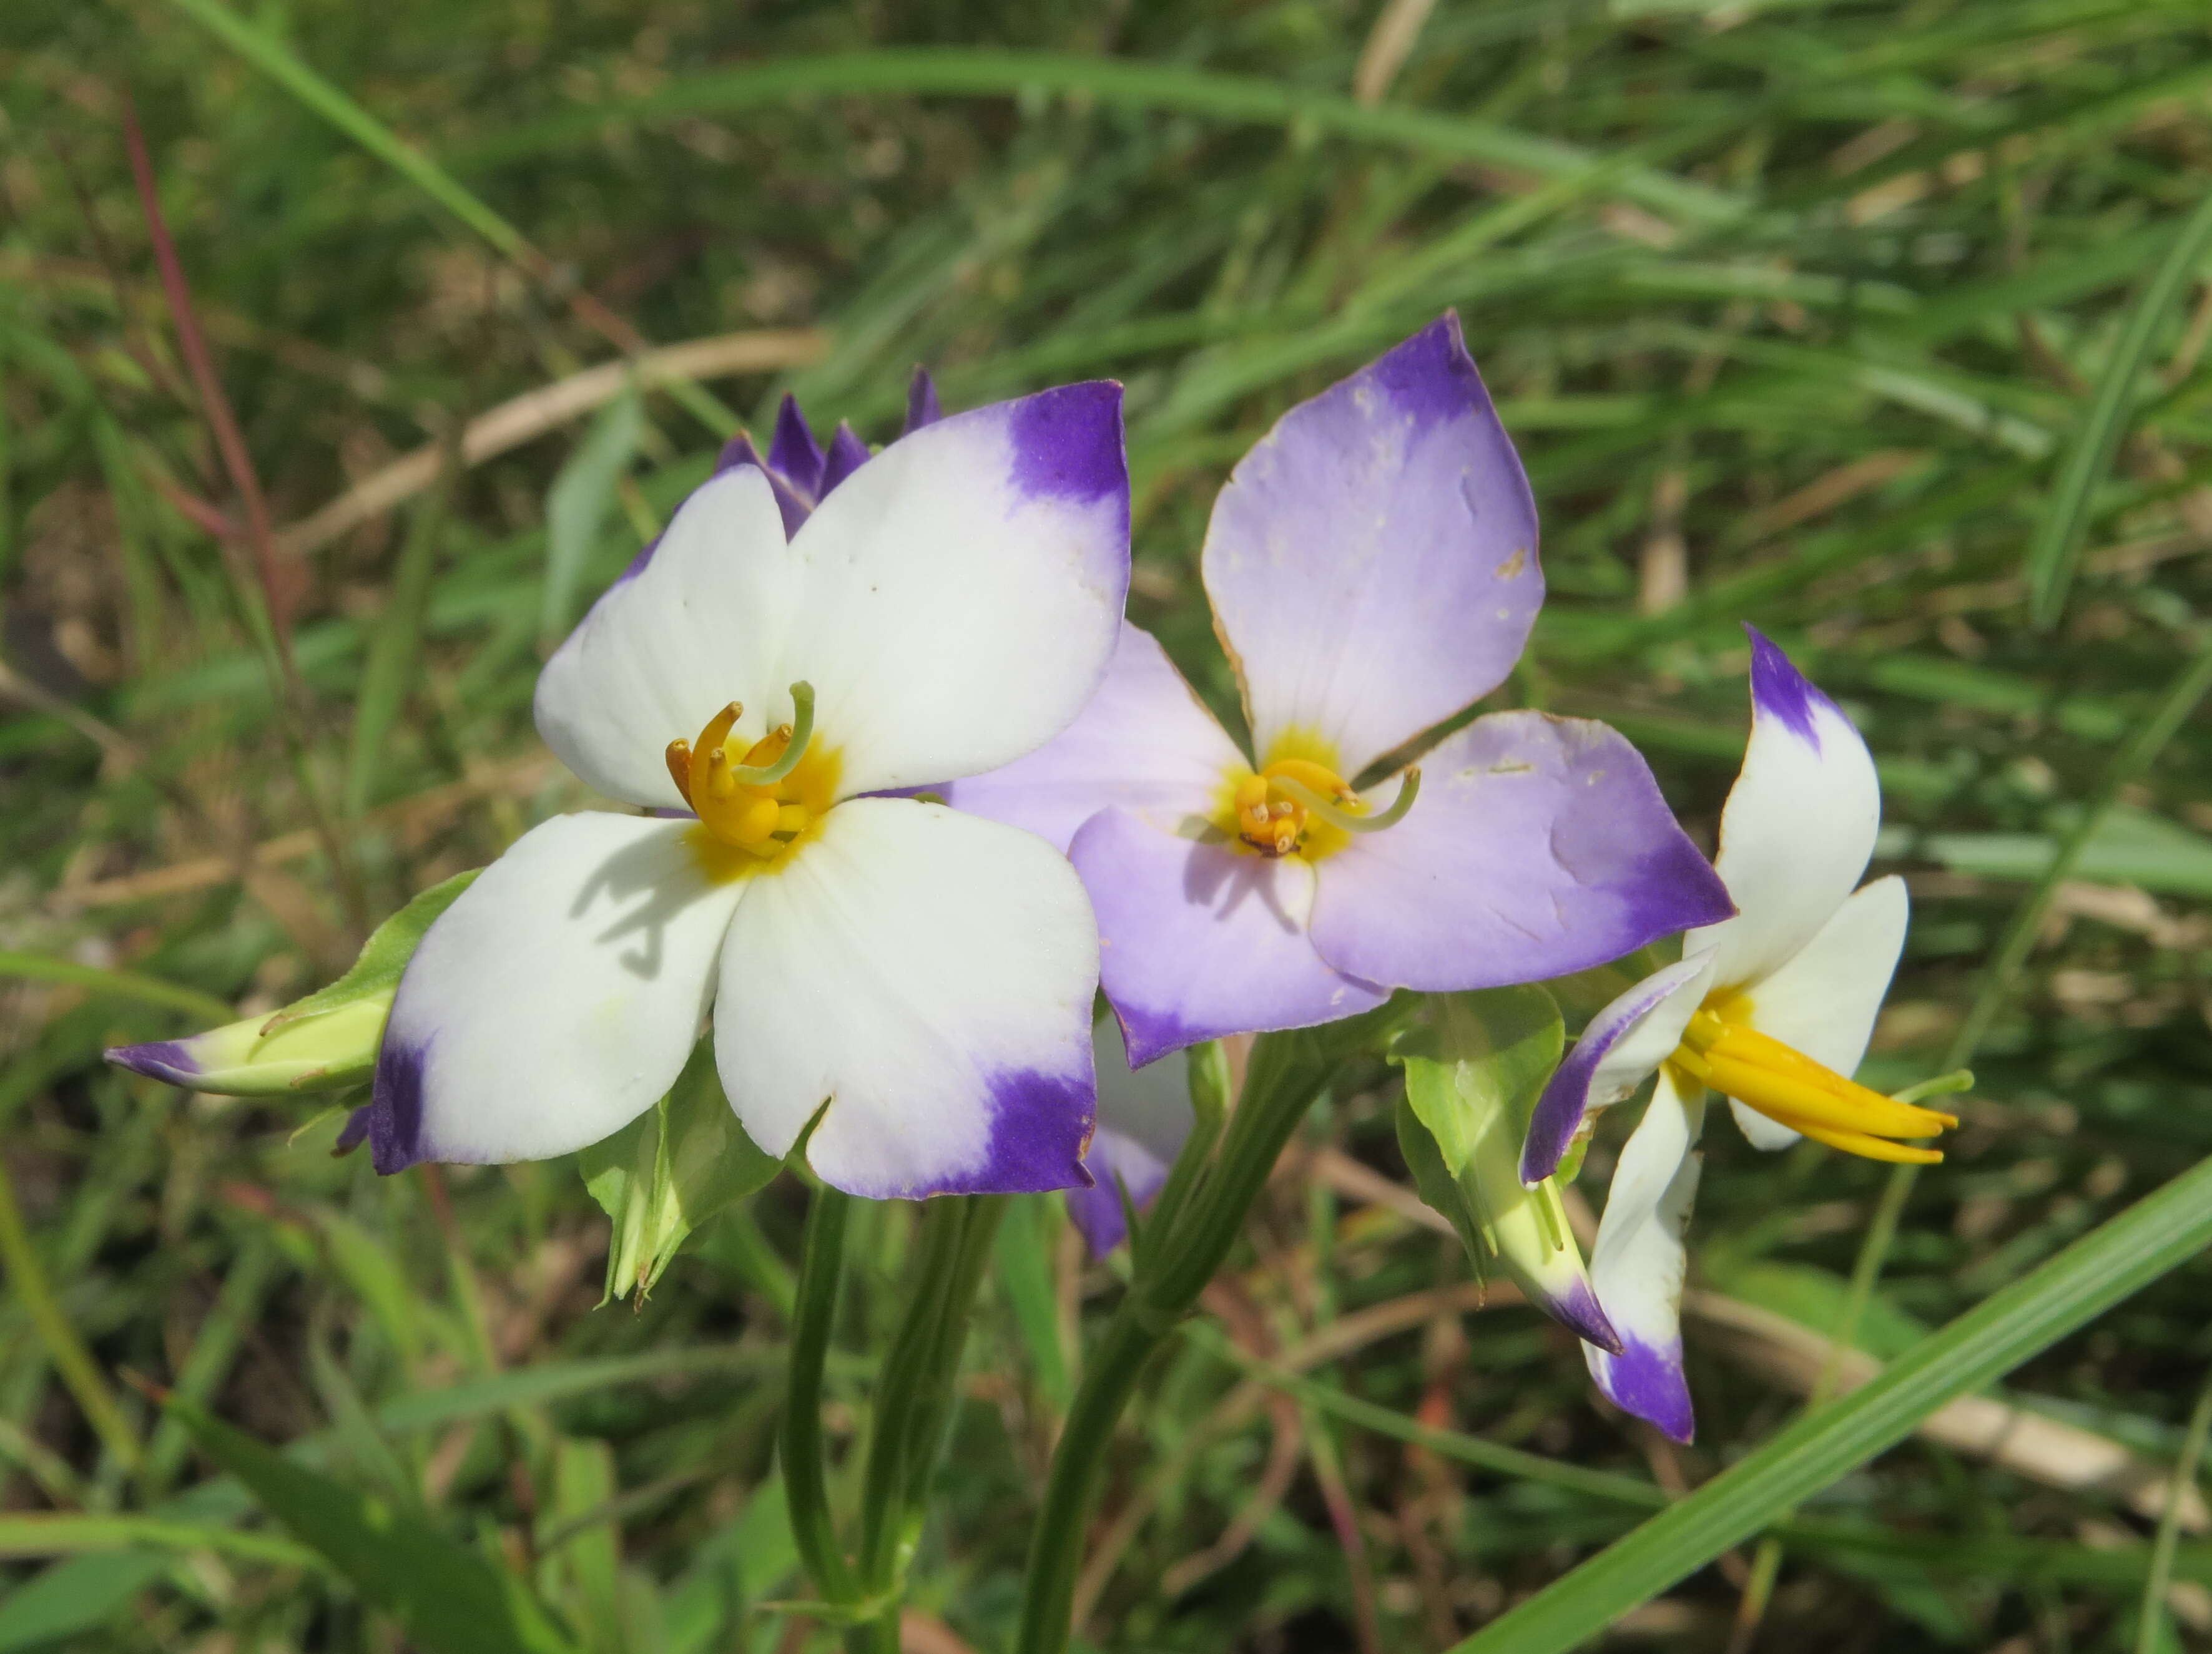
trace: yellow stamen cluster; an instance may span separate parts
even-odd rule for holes
[[[1895,1100],[1844,1077],[1782,1042],[1753,1029],[1742,1019],[1749,1009],[1739,997],[1716,996],[1692,1018],[1682,1041],[1668,1060],[1684,1074],[1811,1139],[1866,1158],[1897,1162],[1932,1163],[1943,1159],[1941,1151],[1900,1143],[1892,1139],[1930,1137],[1958,1124],[1956,1117]]]
[[[1340,776],[1322,764],[1308,760],[1293,758],[1279,760],[1236,783],[1233,796],[1236,835],[1244,845],[1271,858],[1297,852],[1316,827],[1311,809],[1277,783],[1287,779],[1351,814],[1363,814],[1366,806]],[[1324,834],[1337,831],[1324,821],[1319,827]]]
[[[824,773],[824,758],[809,751],[788,772],[764,785],[744,779],[744,772],[769,769],[783,759],[795,736],[793,724],[780,724],[739,753],[726,744],[744,708],[733,700],[705,724],[695,742],[677,739],[665,750],[666,766],[681,796],[715,840],[765,861],[781,855],[804,835],[834,799],[834,775]]]

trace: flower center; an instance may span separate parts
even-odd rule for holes
[[[1891,1140],[1933,1136],[1958,1124],[1956,1117],[1895,1100],[1845,1078],[1790,1046],[1748,1027],[1749,1001],[1739,992],[1711,995],[1689,1023],[1681,1043],[1668,1060],[1692,1078],[1816,1141],[1873,1160],[1917,1163],[1941,1161],[1942,1152]]]
[[[1418,796],[1421,775],[1417,767],[1405,772],[1398,795],[1386,809],[1375,814],[1325,758],[1292,753],[1274,757],[1257,772],[1239,769],[1228,775],[1212,824],[1243,849],[1272,859],[1298,854],[1311,863],[1338,852],[1357,834],[1384,830],[1402,820]]]
[[[787,855],[805,839],[835,803],[838,766],[836,754],[813,744],[813,698],[811,685],[793,684],[794,721],[777,725],[741,752],[726,743],[744,707],[733,700],[704,725],[696,742],[672,740],[665,752],[670,775],[714,845],[743,852],[724,869],[732,876],[742,876]]]

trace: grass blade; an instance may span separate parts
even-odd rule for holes
[[[11,1175],[0,1160],[0,1268],[3,1268],[11,1294],[22,1306],[55,1368],[102,1444],[118,1463],[135,1473],[143,1463],[143,1447],[96,1361],[58,1301],[26,1226]]]
[[[410,1639],[439,1654],[576,1654],[576,1648],[522,1581],[416,1518],[394,1511],[386,1502],[312,1470],[190,1404],[173,1399],[168,1408],[208,1457],[243,1481],[260,1503],[379,1607],[399,1621]]]
[[[84,989],[96,995],[129,999],[182,1011],[204,1022],[222,1023],[232,1021],[237,1013],[227,1002],[193,989],[144,974],[94,966],[28,953],[0,951],[0,977],[46,981]]]
[[[416,676],[437,553],[459,463],[459,455],[450,453],[439,485],[416,508],[397,560],[388,600],[368,645],[359,688],[348,760],[342,811],[348,820],[357,820],[368,807],[386,740],[398,717]]]
[[[2194,1255],[2212,1239],[2212,1159],[2208,1159],[2058,1253],[2038,1269],[1912,1348],[1868,1384],[1816,1415],[1804,1416],[1721,1475],[1452,1649],[1449,1654],[1559,1654],[1596,1636],[1631,1608],[1659,1594],[1870,1458],[1905,1439],[1928,1414],[1957,1397],[1976,1391]]]
[[[40,1512],[0,1515],[0,1559],[33,1559],[148,1548],[185,1551],[207,1550],[270,1565],[316,1569],[327,1566],[313,1551],[271,1535],[209,1524],[176,1522],[143,1517]]]
[[[1235,122],[1300,128],[1561,179],[1615,166],[1571,145],[1449,114],[1395,105],[1364,105],[1350,97],[1303,89],[1253,77],[1155,62],[1020,50],[911,47],[792,57],[763,65],[692,78],[639,97],[598,103],[580,117],[559,117],[489,142],[468,157],[475,164],[511,161],[599,136],[611,122],[720,112],[775,103],[803,94],[910,94],[1011,97],[1044,92],[1074,94],[1118,106],[1178,112]],[[1612,186],[1620,196],[1692,222],[1712,225],[1741,218],[1748,207],[1741,199],[1645,168],[1621,168]],[[210,0],[172,0],[195,12]]]
[[[2089,515],[2090,498],[2109,472],[2128,423],[2135,384],[2159,325],[2212,245],[2212,194],[2208,194],[2185,223],[2161,264],[2133,302],[2086,417],[2063,460],[2049,505],[2041,517],[2026,561],[2032,618],[2036,627],[2048,628],[2060,615],[2073,579]]]
[[[546,501],[547,551],[540,619],[541,642],[549,651],[565,634],[572,621],[576,596],[593,544],[597,541],[614,501],[617,485],[635,457],[645,428],[641,400],[633,383],[598,414],[551,483]]]

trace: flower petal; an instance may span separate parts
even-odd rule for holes
[[[1093,1257],[1103,1257],[1127,1237],[1121,1190],[1125,1185],[1130,1204],[1141,1211],[1159,1191],[1194,1121],[1184,1065],[1163,1062],[1133,1071],[1127,1063],[1123,1037],[1109,1019],[1094,1027],[1093,1041],[1098,1085],[1097,1128],[1085,1163],[1094,1186],[1070,1190],[1066,1197],[1069,1215],[1085,1237]]]
[[[937,784],[1000,766],[1038,746],[1072,721],[1100,680],[1114,646],[1128,577],[1128,501],[1117,385],[1092,382],[950,416],[890,445],[821,503],[792,544],[805,568],[806,594],[783,657],[786,677],[811,681],[817,693],[817,736],[840,749],[846,795]]]
[[[725,1087],[749,1135],[769,1154],[784,1155],[819,1110],[807,1156],[818,1175],[847,1192],[873,1197],[1042,1191],[1080,1184],[1096,1100],[1089,1024],[1097,970],[1096,933],[1080,883],[1066,861],[1031,834],[908,799],[860,798],[839,804],[824,818],[820,834],[772,876],[755,878],[728,935],[715,1015],[716,1058]]]
[[[697,1037],[723,938],[745,886],[710,881],[693,848],[693,825],[594,812],[556,818],[532,830],[485,870],[425,934],[404,973],[384,1036],[375,1079],[369,1133],[377,1170],[391,1173],[422,1160],[483,1164],[548,1158],[590,1145],[620,1128],[668,1091]]]
[[[1678,1045],[1687,1023],[1698,1009],[1710,976],[1710,960],[1693,957],[1671,965],[1637,983],[1593,1017],[1546,1088],[1534,1109],[1522,1154],[1519,1176],[1531,1185],[1554,1172],[1589,1112],[1626,1100]]]
[[[1601,1390],[1624,1410],[1648,1421],[1678,1442],[1689,1443],[1695,1429],[1692,1409],[1683,1373],[1679,1312],[1686,1262],[1682,1237],[1695,1194],[1702,1158],[1693,1152],[1705,1113],[1703,1098],[1685,1099],[1663,1069],[1646,1112],[1625,1147],[1612,1181],[1590,1269],[1594,1288],[1624,1347],[1617,1356],[1585,1342],[1584,1357]]]
[[[1864,741],[1835,704],[1808,682],[1772,642],[1749,628],[1751,637],[1753,722],[1741,771],[1723,810],[1717,865],[1739,910],[1737,917],[1686,938],[1686,952],[1711,949],[1717,954],[1716,980],[1723,987],[1754,984],[1808,944],[1856,886],[1871,856],[1880,821],[1880,794],[1875,765]]]
[[[1750,995],[1749,1024],[1848,1079],[1858,1068],[1902,950],[1909,918],[1909,898],[1903,879],[1892,875],[1867,885],[1845,900],[1811,942],[1756,986]],[[1734,1102],[1735,1116],[1755,1146],[1769,1149],[1788,1147],[1800,1134]]]
[[[1430,991],[1455,991],[1539,980],[1613,960],[1660,936],[1724,916],[1728,899],[1714,871],[1677,825],[1640,754],[1619,734],[1601,723],[1517,711],[1484,717],[1442,742],[1423,762],[1423,786],[1408,815],[1390,829],[1359,838],[1322,864],[1312,935],[1323,957],[1341,971],[1375,982]]]
[[[685,500],[642,568],[605,593],[548,663],[538,682],[533,711],[538,730],[552,750],[584,780],[610,797],[653,808],[683,804],[663,756],[669,741],[692,738],[720,708],[734,698],[753,709],[750,724],[761,730],[769,695],[785,696],[787,680],[780,676],[782,638],[798,589],[798,573],[765,474],[749,464],[716,475]]]
[[[1065,852],[1081,826],[1101,809],[1118,804],[1170,831],[1185,817],[1210,811],[1228,770],[1243,764],[1243,754],[1189,688],[1153,637],[1124,621],[1104,679],[1073,723],[1044,745],[1007,766],[949,785],[943,794],[953,807],[1036,832]]]
[[[1307,1027],[1354,1015],[1383,1003],[1389,991],[1336,972],[1316,953],[1306,930],[1313,889],[1312,869],[1295,858],[1272,860],[1176,836],[1116,809],[1095,815],[1076,836],[1069,853],[1097,907],[1101,940],[1101,984],[1121,1024],[1132,1063],[1140,1066],[1178,1048],[1227,1034]]]
[[[1346,776],[1479,699],[1503,681],[1521,653],[1543,596],[1534,506],[1519,461],[1462,342],[1456,316],[1449,313],[1356,374],[1292,410],[1238,463],[1215,504],[1203,554],[1204,579],[1224,639],[1241,671],[1259,754],[1287,730],[1310,733],[1333,743]]]

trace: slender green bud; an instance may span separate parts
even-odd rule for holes
[[[186,1039],[111,1049],[104,1054],[110,1063],[192,1090],[239,1096],[303,1094],[342,1088],[369,1080],[401,974],[424,933],[477,875],[473,871],[456,875],[419,894],[373,932],[353,966],[336,982],[272,1014],[232,1023]]]

